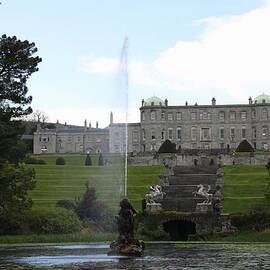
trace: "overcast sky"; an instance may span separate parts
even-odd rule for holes
[[[216,98],[218,104],[247,103],[249,96],[255,97],[263,92],[270,94],[270,78],[269,74],[270,52],[270,1],[262,0],[79,0],[75,1],[65,0],[2,0],[0,7],[0,24],[1,34],[15,35],[20,39],[35,42],[38,49],[38,54],[43,60],[37,73],[33,74],[28,84],[30,93],[33,97],[32,108],[44,111],[49,115],[50,120],[82,125],[85,118],[93,124],[98,121],[103,128],[109,124],[109,114],[112,110],[116,122],[124,120],[125,96],[119,73],[119,59],[125,36],[129,38],[128,55],[129,87],[129,122],[139,122],[139,108],[142,100],[154,95],[169,100],[169,105],[182,105],[187,101],[191,104],[210,104],[212,97]]]

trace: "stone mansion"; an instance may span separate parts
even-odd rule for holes
[[[269,150],[270,140],[269,134],[270,122],[270,96],[263,94],[253,99],[250,97],[247,104],[221,105],[217,104],[214,97],[210,105],[189,105],[187,102],[181,106],[169,105],[168,100],[163,100],[157,97],[152,97],[142,101],[140,109],[140,123],[128,123],[126,132],[126,124],[122,123],[114,123],[113,118],[113,114],[110,115],[110,123],[108,127],[101,129],[102,128],[87,126],[86,120],[84,126],[71,128],[56,126],[56,129],[40,129],[39,126],[34,134],[34,154],[75,153],[124,153],[126,146],[126,135],[127,133],[128,152],[150,152],[157,151],[162,143],[167,139],[175,143],[177,148],[186,149],[235,149],[241,141],[245,139],[249,141],[255,149],[266,151]]]

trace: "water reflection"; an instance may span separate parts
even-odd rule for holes
[[[266,269],[270,269],[270,257],[269,259],[270,244],[262,245],[225,245],[217,244],[213,245],[167,244],[147,244],[145,252],[145,256],[140,258],[117,256],[106,256],[109,249],[109,245],[60,245],[50,246],[46,245],[22,247],[0,247],[0,269],[29,270],[64,270],[68,269],[75,270],[82,270],[93,269],[97,270],[108,269],[114,270],[121,269],[137,270],[138,269],[152,270],[167,269],[181,269],[185,270],[196,269],[204,270],[213,269],[223,270],[228,269],[243,270]]]

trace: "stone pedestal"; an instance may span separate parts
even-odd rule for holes
[[[161,203],[147,203],[146,206],[146,210],[153,212],[162,211],[162,207]]]
[[[196,208],[196,212],[202,213],[213,212],[213,208],[211,203],[197,203]]]

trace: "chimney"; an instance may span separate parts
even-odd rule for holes
[[[111,111],[110,116],[110,125],[114,124],[113,123],[113,113]]]
[[[98,121],[96,121],[96,128],[98,128]]]
[[[249,99],[249,103],[251,106],[252,102],[252,99],[250,95]]]
[[[168,106],[168,101],[169,100],[165,99],[165,106]]]
[[[91,122],[89,122],[89,128],[91,128]]]
[[[88,130],[87,129],[87,120],[85,118],[84,125],[84,131]]]
[[[142,99],[142,106],[144,106],[144,99]]]
[[[216,100],[214,96],[212,99],[212,106],[215,106],[216,104]]]

